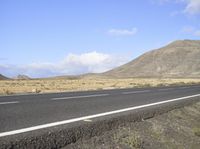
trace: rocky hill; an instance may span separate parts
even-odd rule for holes
[[[168,77],[195,78],[199,78],[200,76],[200,40],[180,40],[173,42],[166,46],[159,49],[153,50],[144,54],[132,61],[126,64],[116,68],[107,72],[103,73],[103,75],[113,77],[127,78],[128,77]]]
[[[19,75],[15,78],[13,79],[22,80],[27,80],[31,79],[29,76],[25,75]]]

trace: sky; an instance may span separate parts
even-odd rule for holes
[[[86,73],[97,73],[106,71],[126,63],[144,53],[150,50],[161,47],[175,40],[180,40],[187,39],[196,40],[200,39],[200,0],[27,0],[0,0],[0,73],[10,77],[14,77],[19,74],[23,74],[32,77],[45,77],[61,75],[76,75]]]

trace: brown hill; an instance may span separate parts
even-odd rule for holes
[[[10,79],[6,77],[1,74],[0,75],[0,80],[5,80]]]
[[[164,47],[159,49],[153,50],[144,54],[132,61],[126,64],[114,69],[107,72],[103,73],[103,75],[114,77],[120,77],[124,78],[131,77],[180,77],[185,78],[190,77],[188,78],[195,77],[200,77],[200,40],[181,40],[173,42],[172,43]]]

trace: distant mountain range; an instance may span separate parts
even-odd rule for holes
[[[0,80],[6,80],[10,79],[21,80],[27,80],[32,79],[26,75],[19,75],[13,78],[9,78],[1,74],[0,75]]]
[[[166,46],[146,53],[126,64],[109,71],[102,74],[103,76],[112,77],[124,78],[137,77],[155,77],[153,78],[159,77],[172,78],[170,77],[179,78],[200,78],[200,40],[179,40],[174,42],[173,42]]]

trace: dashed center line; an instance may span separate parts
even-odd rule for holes
[[[166,88],[162,89],[159,89],[159,91],[163,91],[172,90],[175,88]]]
[[[136,91],[126,92],[121,93],[123,94],[134,94],[141,93],[150,92],[150,90],[144,90],[142,91]]]
[[[0,102],[0,105],[13,104],[19,103],[19,101],[13,101],[9,102]]]
[[[189,88],[191,87],[180,87],[180,89],[184,89]]]
[[[81,96],[77,96],[65,97],[53,98],[50,100],[60,100],[71,99],[82,98],[86,98],[97,97],[108,96],[111,94],[95,94],[93,95],[89,95]]]

